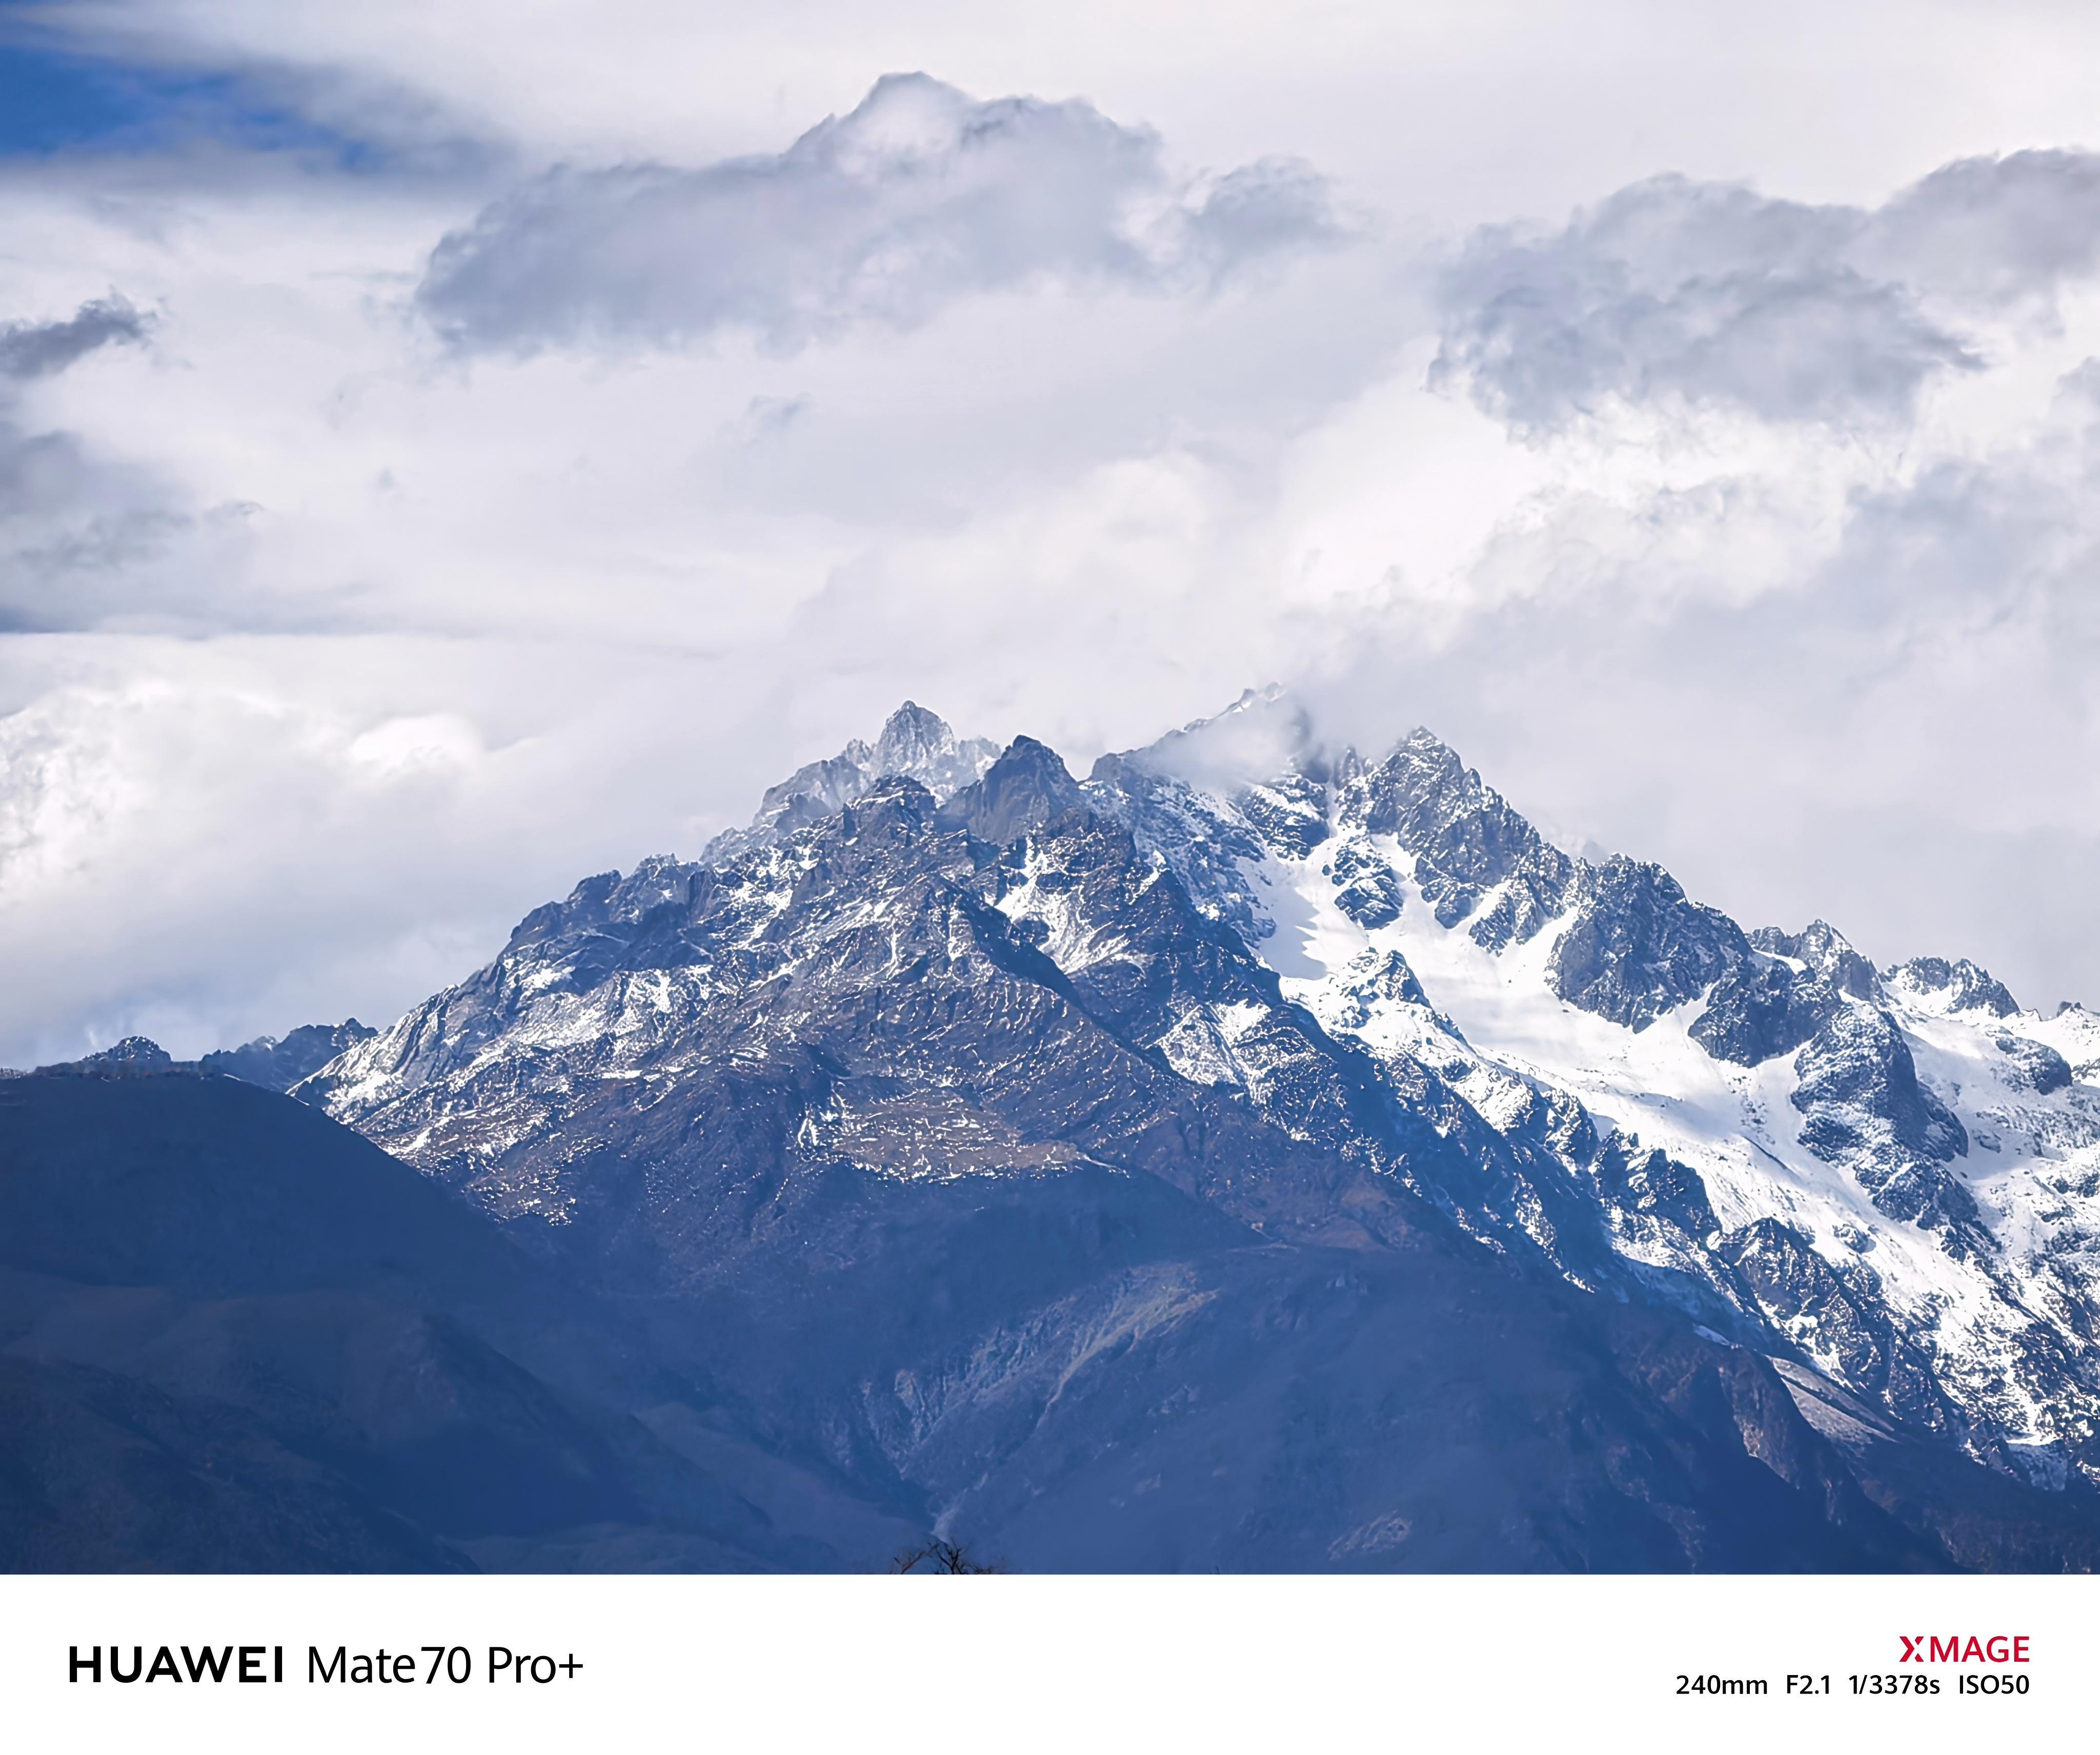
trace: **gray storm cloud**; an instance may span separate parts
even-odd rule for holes
[[[1618,401],[1736,408],[1769,421],[1845,425],[1904,417],[1930,379],[1983,364],[1964,323],[2022,305],[2045,311],[2063,282],[2091,273],[2100,258],[2100,157],[2058,150],[1960,161],[1939,170],[1874,209],[1772,200],[1742,187],[1661,176],[1620,191],[1557,232],[1504,226],[1478,230],[1443,278],[1438,381],[1464,381],[1482,409],[1529,434],[1559,430]]]
[[[514,192],[436,246],[417,297],[421,311],[448,342],[460,350],[529,352],[548,345],[635,342],[673,345],[731,327],[754,331],[774,349],[789,349],[862,320],[911,329],[960,296],[1057,282],[1179,291],[1217,284],[1252,262],[1335,239],[1342,232],[1324,179],[1297,161],[1260,161],[1214,179],[1188,181],[1170,173],[1157,134],[1117,123],[1084,101],[978,100],[922,74],[887,75],[848,116],[827,119],[782,152],[690,169],[655,164],[550,171]]]
[[[21,385],[55,376],[101,348],[146,342],[154,321],[114,291],[104,298],[83,302],[70,319],[0,324],[0,633],[43,632],[91,624],[126,595],[118,579],[133,562],[157,551],[185,520],[169,509],[146,471],[100,460],[80,434],[64,430],[34,431],[17,417]]]
[[[113,292],[106,298],[84,302],[70,319],[39,323],[17,321],[0,325],[0,377],[17,381],[42,377],[60,372],[92,351],[108,345],[143,342],[149,333],[152,320]]]

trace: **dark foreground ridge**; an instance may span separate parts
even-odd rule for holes
[[[527,1260],[482,1219],[399,1162],[303,1105],[227,1078],[142,1068],[128,1076],[29,1076],[0,1083],[0,1563],[14,1570],[417,1571],[501,1567],[803,1568],[839,1563],[828,1545],[783,1530],[649,1431],[633,1413],[663,1388],[645,1349],[621,1325]],[[732,1431],[715,1439],[731,1457],[749,1449]]]
[[[463,1204],[307,1107],[227,1079],[164,1072],[122,1078],[29,1077],[0,1084],[0,1393],[7,1405],[0,1557],[13,1569],[880,1568],[951,1495],[968,1494],[974,1546],[1026,1568],[1942,1569],[1954,1563],[2089,1564],[2092,1540],[2061,1501],[1891,1440],[1862,1469],[1806,1423],[1768,1363],[1654,1314],[1530,1284],[1431,1224],[1376,1252],[1270,1245],[1171,1188],[1082,1168],[1053,1182],[836,1183],[789,1201],[728,1287],[633,1299],[617,1315],[558,1283]],[[864,1405],[876,1380],[907,1385],[898,1411]],[[992,1396],[958,1396],[958,1371],[999,1380]]]

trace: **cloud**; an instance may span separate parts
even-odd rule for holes
[[[163,550],[170,539],[194,522],[168,505],[164,490],[145,470],[101,458],[80,434],[64,430],[36,431],[20,417],[21,386],[55,377],[99,348],[144,342],[154,320],[113,291],[107,298],[85,302],[68,320],[0,324],[0,632],[41,631],[89,624],[131,594],[119,579]]]
[[[1773,422],[1882,423],[1908,417],[1926,384],[1945,373],[1977,372],[1983,363],[1967,324],[2020,307],[2045,313],[2064,284],[2090,275],[2100,260],[2100,157],[2070,150],[1961,160],[1935,171],[1875,209],[1771,200],[1746,188],[1665,175],[1622,189],[1557,232],[1502,226],[1477,230],[1444,278],[1442,345],[1434,372],[1438,381],[1464,381],[1479,405],[1523,433],[1550,433],[1623,403],[1734,408]]]
[[[1863,274],[1846,258],[1865,223],[1857,210],[1767,200],[1747,190],[1666,176],[1623,189],[1558,233],[1542,236],[1502,227],[1478,231],[1444,280],[1442,346],[1434,370],[1437,381],[1465,380],[1478,404],[1521,432],[1554,431],[1621,402],[1728,405],[1774,421],[1849,421],[1907,415],[1930,377],[1979,364],[1961,337],[1927,315],[1911,286]]]
[[[2051,149],[1960,160],[1935,170],[1865,218],[1853,254],[1863,267],[1974,308],[2046,304],[2066,283],[2090,276],[2100,262],[2100,153]]]
[[[71,319],[41,323],[13,322],[0,325],[0,377],[16,381],[39,378],[60,372],[99,347],[145,341],[152,321],[119,294],[112,293],[108,298],[83,302]]]
[[[0,719],[0,893],[8,919],[0,938],[24,1002],[0,1031],[10,1065],[52,1058],[127,1024],[188,1047],[222,1038],[214,1015],[262,992],[288,1015],[329,1010],[331,984],[354,992],[360,978],[351,960],[317,943],[315,963],[333,964],[317,994],[302,971],[253,963],[244,946],[275,936],[302,915],[329,941],[323,918],[356,919],[368,955],[414,964],[425,936],[443,940],[458,921],[456,825],[464,810],[456,773],[419,757],[431,737],[414,724],[357,723],[286,699],[258,673],[233,686],[208,674],[225,662],[174,644],[153,651],[155,676],[115,683],[61,684]],[[387,849],[439,888],[423,919],[393,905],[353,844],[386,842],[412,820],[418,827],[416,847]],[[291,840],[311,835],[351,842],[324,874],[289,852]],[[251,839],[228,835],[227,826],[258,806],[272,813],[279,833]],[[198,904],[218,887],[245,895],[245,925]],[[105,954],[83,957],[90,941]]]
[[[499,201],[436,246],[417,297],[422,312],[455,349],[529,353],[549,346],[686,343],[725,329],[751,331],[783,351],[866,321],[909,330],[964,295],[1057,283],[1174,292],[1217,285],[1252,263],[1338,238],[1342,230],[1324,180],[1307,165],[1266,160],[1206,182],[1171,173],[1156,134],[1121,126],[1083,101],[977,100],[920,73],[885,77],[854,112],[819,123],[783,152],[686,169],[655,163],[547,172]]]
[[[191,506],[161,470],[111,455],[100,439],[66,428],[39,430],[24,406],[33,389],[103,348],[143,344],[157,321],[114,292],[83,303],[68,320],[0,324],[0,634],[46,633],[144,621],[192,622],[222,593],[228,562],[236,557],[249,508],[230,505],[205,510]]]
[[[1937,952],[1983,959],[2029,1005],[2100,994],[2100,954],[2074,924],[2100,873],[2100,711],[2089,681],[2100,669],[2100,610],[2091,588],[2100,536],[2100,362],[2089,361],[2036,388],[2022,416],[2001,431],[1963,422],[1951,452],[1919,445],[1881,461],[1805,432],[1740,451],[1709,478],[1683,482],[1581,473],[1578,447],[1519,447],[1546,485],[1502,509],[1454,580],[1407,585],[1356,615],[1357,633],[1307,667],[1299,688],[1333,719],[1332,734],[1375,744],[1416,718],[1427,722],[1564,841],[1662,859],[1695,894],[1752,924],[1831,919],[1881,961]]]
[[[221,641],[104,635],[0,642],[0,951],[10,979],[0,1017],[0,1065],[19,1066],[71,1056],[136,1030],[184,1054],[338,1013],[390,1015],[481,962],[527,909],[567,890],[580,871],[624,866],[656,848],[696,848],[717,825],[692,821],[692,699],[738,700],[736,677],[695,678],[690,664],[563,645],[372,637],[361,664],[334,640],[280,636]],[[739,780],[733,805],[747,815],[771,761]],[[536,817],[562,825],[541,846],[518,842],[518,826]]]
[[[446,117],[486,110],[546,177],[390,175],[387,156],[198,145],[83,145],[0,163],[0,314],[61,315],[112,283],[157,318],[150,348],[112,342],[41,378],[1,378],[0,606],[1,691],[0,845],[1,1061],[55,1058],[137,1027],[190,1052],[326,1016],[387,1016],[484,959],[518,915],[589,871],[698,846],[783,774],[862,734],[908,695],[975,733],[1042,735],[1082,766],[1277,676],[1365,701],[1364,742],[1427,720],[1522,805],[1604,843],[1668,860],[1697,893],[1757,919],[1834,918],[1877,951],[1981,955],[2026,999],[2100,987],[2078,925],[2099,871],[2089,684],[2100,656],[2076,557],[2097,533],[2083,355],[2099,351],[2075,153],[1955,164],[1884,203],[1879,195],[1992,132],[1906,95],[1916,132],[1820,117],[1814,143],[1647,131],[1493,126],[1455,143],[1424,118],[1509,113],[1504,69],[1426,108],[1381,70],[1354,89],[1375,162],[1325,125],[1344,108],[1325,70],[1295,109],[1236,38],[1242,87],[1176,39],[1171,86],[1093,60],[941,54],[973,90],[1096,90],[1104,106],[977,101],[915,80],[847,112],[874,70],[929,53],[903,27],[863,44],[801,21],[802,73],[680,9],[567,13],[565,45],[480,14],[200,5],[249,34],[219,64],[276,55],[342,69],[285,93],[304,115],[335,92],[355,138],[412,139],[421,123],[369,121],[366,73],[430,79]],[[1754,165],[1769,189],[1838,191],[1817,205],[1709,183],[1639,184],[1568,225],[1481,232],[1456,266],[1410,231],[1538,212],[1625,184],[1661,161]],[[1348,249],[1320,175],[1263,154],[1299,150],[1396,216]],[[1491,342],[1472,398],[1423,393],[1431,358]],[[1533,90],[1591,120],[1611,109],[1560,65]],[[1431,302],[1439,269],[1492,269],[1466,301]],[[430,371],[430,324],[477,357],[473,371]],[[1856,443],[1855,428],[1917,412],[1899,445]],[[783,153],[789,117],[841,114]],[[1495,373],[1532,426],[1511,439]],[[1652,409],[1696,410],[1692,443]]]

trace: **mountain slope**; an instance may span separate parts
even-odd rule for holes
[[[569,1563],[576,1554],[611,1550],[632,1563],[738,1568],[840,1563],[820,1538],[779,1532],[760,1510],[683,1458],[628,1411],[677,1392],[635,1334],[533,1267],[483,1219],[408,1168],[301,1104],[228,1078],[105,1062],[0,1082],[0,1394],[10,1413],[0,1429],[0,1562],[37,1569],[421,1570]]]
[[[1798,1349],[1800,1358],[1905,1420],[2045,1484],[2100,1462],[2094,1444],[2093,1247],[2100,1237],[2100,1087],[2089,1083],[2100,1027],[2083,1011],[2024,1014],[1983,971],[1926,959],[1877,973],[1829,926],[1753,933],[1688,898],[1665,871],[1618,858],[1594,867],[1554,852],[1426,732],[1415,732],[1380,764],[1318,752],[1286,718],[1288,703],[1250,697],[1236,714],[1280,722],[1298,783],[1321,809],[1236,865],[1240,889],[1217,910],[1243,909],[1286,990],[1335,1031],[1396,1065],[1428,1063],[1505,1131],[1535,1131],[1538,1104],[1577,1102],[1592,1126],[1563,1128],[1551,1149],[1587,1189],[1622,1259],[1709,1286]],[[1183,849],[1264,830],[1263,787],[1232,792],[1190,789],[1178,832],[1154,841],[1171,863],[1190,862]],[[1172,743],[1115,761],[1095,783],[1122,796],[1127,772],[1191,765]],[[1370,916],[1357,899],[1374,878],[1381,902]]]

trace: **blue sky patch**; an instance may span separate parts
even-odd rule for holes
[[[148,153],[209,140],[255,150],[288,150],[324,154],[346,170],[377,169],[389,156],[385,148],[316,122],[249,73],[116,62],[51,47],[38,40],[0,34],[0,157],[40,156],[82,149]]]

